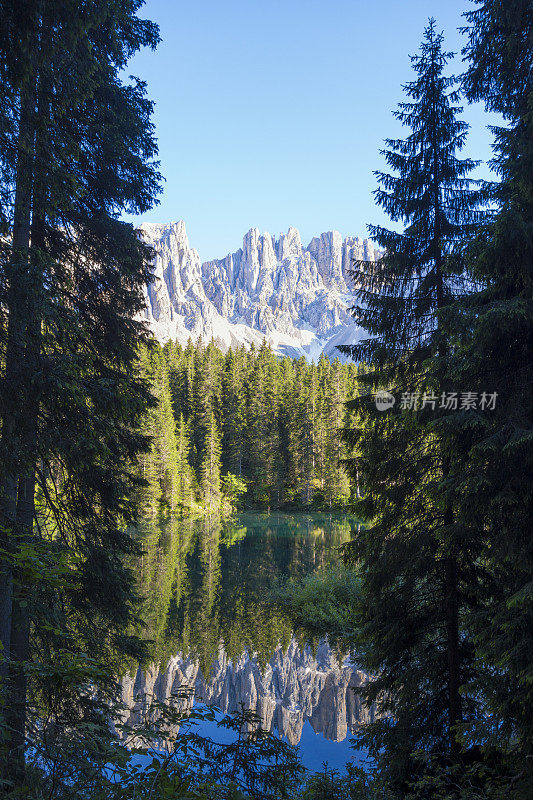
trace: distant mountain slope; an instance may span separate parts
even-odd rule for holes
[[[144,223],[139,227],[144,239],[155,248],[154,280],[146,289],[146,317],[157,339],[163,343],[171,339],[186,344],[189,338],[208,341],[212,338],[225,351],[228,347],[258,345],[266,339],[277,353],[316,359],[323,352],[334,357],[336,344],[356,342],[364,332],[354,324],[349,312],[353,298],[347,273],[355,256],[374,262],[375,256],[372,242],[355,237],[342,238],[337,231],[326,232],[312,239],[307,247],[302,246],[299,232],[292,227],[278,239],[253,227],[244,237],[242,248],[222,259],[201,263],[199,253],[190,246],[183,221],[167,224]]]

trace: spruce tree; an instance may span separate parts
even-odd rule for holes
[[[282,465],[279,457],[280,447],[278,423],[278,362],[270,347],[263,342],[255,357],[249,381],[248,428],[248,467],[251,480],[251,491],[254,502],[263,505],[277,504],[280,491]]]
[[[141,346],[139,350],[139,359],[137,368],[140,376],[149,384],[154,401],[154,406],[146,410],[141,427],[142,432],[150,443],[149,447],[145,448],[139,455],[137,467],[140,484],[136,499],[139,505],[140,513],[144,516],[154,516],[160,508],[161,492],[159,468],[159,460],[157,454],[156,439],[159,433],[158,424],[158,417],[155,406],[159,403],[157,395],[161,388],[157,386],[154,373],[153,354],[148,347]]]
[[[2,301],[7,325],[1,327],[3,367],[1,394],[1,512],[3,561],[0,584],[4,676],[5,727],[11,734],[2,741],[2,775],[18,786],[24,781],[24,754],[31,626],[34,642],[62,668],[67,653],[56,631],[60,623],[70,630],[70,653],[89,652],[104,662],[118,643],[135,594],[127,589],[127,570],[116,555],[136,549],[122,523],[133,516],[127,498],[134,482],[128,465],[145,443],[136,426],[148,400],[146,386],[133,375],[137,341],[144,329],[134,318],[143,306],[142,288],[149,275],[149,254],[131,227],[117,221],[121,210],[144,211],[151,205],[158,181],[149,106],[140,83],[123,84],[119,73],[138,47],[157,43],[156,27],[137,18],[138,1],[82,4],[74,0],[58,3],[5,3],[1,5],[6,26],[0,40],[4,97],[9,99],[9,113],[0,122],[6,143],[2,163],[12,204],[3,208],[11,236],[2,251]],[[82,705],[33,684],[33,694],[51,700],[54,719],[74,720]],[[45,565],[60,561],[60,555],[71,562],[77,581],[47,584]],[[35,592],[21,557],[30,548],[39,552],[44,575]],[[62,609],[52,626],[45,617]]]
[[[200,482],[203,500],[206,508],[209,512],[213,512],[220,506],[221,498],[221,464],[220,459],[221,453],[220,440],[220,436],[215,416],[211,410],[204,433],[203,442],[203,449],[200,467]]]
[[[312,480],[313,462],[313,407],[312,388],[309,384],[309,369],[305,359],[302,355],[295,363],[293,380],[288,388],[289,420],[289,448],[290,456],[289,479],[291,486],[291,494],[295,501],[300,504],[309,506],[313,492]]]
[[[324,494],[326,503],[329,507],[336,506],[344,506],[349,498],[350,494],[349,480],[344,463],[346,456],[346,448],[342,438],[342,434],[345,427],[345,419],[348,413],[344,406],[347,399],[345,380],[346,370],[337,357],[331,366],[327,384],[324,388],[325,400],[324,412],[327,420],[327,435],[325,439],[325,450],[324,454],[325,474]],[[358,475],[357,461],[352,461],[352,470],[357,494]]]
[[[177,491],[178,503],[183,513],[191,509],[194,501],[194,475],[191,467],[189,463],[189,430],[184,418],[183,413],[180,412],[176,435],[177,459],[177,466],[176,470],[178,486]]]
[[[278,430],[279,434],[282,480],[281,492],[283,503],[290,502],[294,496],[293,482],[294,476],[293,424],[292,420],[294,412],[294,395],[293,391],[294,375],[294,360],[284,356],[280,363],[279,408]]]
[[[143,492],[146,513],[153,515],[160,511],[172,511],[178,503],[178,458],[176,434],[176,423],[174,415],[170,388],[168,360],[165,356],[165,352],[156,347],[145,354],[148,363],[141,371],[148,381],[153,399],[153,407],[148,411],[142,430],[150,441],[150,450],[141,455],[141,476],[146,483]]]
[[[325,454],[326,446],[326,442],[330,433],[328,426],[327,389],[329,384],[330,362],[328,358],[322,352],[317,367],[318,395],[317,394],[318,411],[318,421],[316,435],[317,454],[316,463],[316,473],[317,481],[324,499],[326,464]]]
[[[444,75],[451,54],[442,51],[443,38],[430,19],[419,54],[411,58],[416,77],[404,87],[409,100],[400,104],[394,116],[411,131],[406,139],[388,139],[384,157],[393,174],[376,172],[380,185],[375,198],[393,220],[405,224],[401,232],[370,225],[370,234],[384,252],[376,264],[358,262],[355,277],[360,305],[353,311],[358,323],[372,335],[358,345],[343,350],[369,366],[363,376],[364,396],[352,404],[363,424],[347,436],[349,443],[360,448],[363,455],[350,465],[353,480],[356,466],[364,473],[365,493],[359,512],[373,523],[356,535],[350,553],[362,566],[364,598],[361,608],[362,662],[377,677],[363,694],[389,716],[366,727],[363,737],[393,785],[400,789],[416,774],[416,748],[458,759],[458,725],[472,713],[474,700],[468,689],[472,642],[458,623],[470,598],[464,589],[471,566],[468,550],[455,516],[455,499],[447,487],[452,457],[444,431],[435,429],[441,394],[449,389],[445,381],[449,349],[440,314],[464,284],[462,273],[450,256],[457,241],[467,234],[477,220],[478,191],[473,190],[467,177],[475,162],[455,155],[465,144],[468,126],[460,120],[455,78]],[[391,411],[377,410],[372,393],[383,389],[392,391],[398,400]],[[418,412],[408,406],[416,393],[421,397]]]
[[[464,52],[468,68],[462,82],[469,100],[485,102],[486,109],[501,114],[506,124],[492,129],[495,135],[493,164],[501,181],[488,186],[496,208],[471,241],[467,241],[460,254],[475,291],[454,303],[444,321],[459,343],[448,368],[451,374],[478,397],[489,394],[496,398],[493,407],[480,407],[473,415],[454,416],[452,428],[460,461],[454,480],[460,500],[458,506],[461,523],[476,547],[478,607],[466,622],[475,633],[478,690],[485,709],[466,729],[469,737],[485,746],[489,752],[501,751],[511,759],[508,790],[516,797],[527,797],[531,781],[532,736],[530,710],[533,701],[531,677],[533,654],[530,635],[533,613],[531,528],[533,453],[532,445],[533,411],[532,399],[533,285],[531,267],[533,260],[533,17],[529,0],[485,0],[466,14],[469,39]]]
[[[226,355],[224,367],[222,394],[222,408],[224,420],[223,429],[223,461],[225,469],[235,475],[241,476],[243,472],[243,461],[245,457],[245,443],[246,409],[244,385],[244,360],[241,352],[230,349]]]

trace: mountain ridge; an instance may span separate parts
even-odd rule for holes
[[[154,248],[153,280],[146,288],[146,305],[145,318],[156,338],[163,344],[170,339],[185,345],[189,339],[213,340],[224,351],[231,347],[259,345],[266,340],[278,354],[315,359],[323,352],[329,356],[336,356],[335,345],[359,341],[364,332],[354,324],[349,310],[355,301],[349,273],[354,258],[375,261],[376,255],[371,240],[355,237],[342,238],[338,231],[329,231],[312,238],[307,247],[303,246],[298,229],[291,227],[277,238],[252,227],[244,236],[242,248],[221,258],[202,262],[198,251],[190,246],[184,220],[172,223],[141,223],[139,231],[144,240]]]

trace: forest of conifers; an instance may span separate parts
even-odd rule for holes
[[[133,54],[159,44],[159,27],[139,16],[142,0],[0,0],[0,798],[29,800],[530,800],[533,781],[533,555],[531,534],[533,454],[533,14],[531,0],[465,1],[463,49],[454,62],[436,20],[427,23],[394,119],[404,138],[386,139],[374,199],[392,224],[368,226],[381,255],[376,263],[354,262],[354,324],[369,335],[341,349],[347,364],[321,358],[317,365],[276,356],[267,348],[221,352],[212,344],[156,346],[143,319],[154,254],[123,216],[148,213],[162,189],[151,103],[144,81],[126,77]],[[231,743],[211,741],[192,732],[179,702],[144,716],[149,730],[120,730],[119,682],[128,664],[144,664],[196,639],[206,663],[225,636],[235,656],[242,644],[264,654],[276,639],[283,645],[294,628],[313,641],[325,635],[369,677],[353,690],[374,714],[354,733],[357,748],[371,759],[366,771],[351,761],[343,775],[325,770],[303,777],[296,750],[269,733],[245,710],[223,724],[235,733]],[[216,611],[223,546],[240,532],[219,527],[219,516],[238,508],[351,509],[357,516],[334,566],[305,576],[292,571],[298,560],[287,546],[292,583],[274,588],[275,561],[265,554],[261,593],[245,609],[230,581],[224,613]],[[466,103],[480,103],[495,117],[491,181],[471,180],[478,161],[464,156],[469,127],[462,116]],[[191,604],[186,560],[197,554],[202,567],[198,604]],[[162,756],[157,725],[166,720],[178,733],[173,751]],[[283,608],[283,621],[265,622],[266,604]],[[197,627],[192,636],[176,629],[178,615]],[[397,400],[383,409],[375,398],[383,391]],[[469,400],[463,405],[439,401],[453,396]]]
[[[141,354],[141,372],[148,380],[157,404],[146,415],[142,430],[152,439],[151,449],[140,457],[139,471],[146,484],[141,491],[141,500],[146,513],[177,511],[183,513],[235,505],[268,509],[286,507],[343,508],[357,492],[356,482],[350,483],[343,463],[348,453],[341,434],[353,416],[344,404],[357,395],[357,365],[321,357],[318,363],[309,363],[304,359],[278,358],[266,344],[260,348],[229,350],[225,355],[213,344],[203,345],[200,341],[185,348],[169,342],[164,348],[155,345]]]

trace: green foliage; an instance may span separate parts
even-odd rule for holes
[[[458,467],[451,440],[441,419],[450,413],[425,403],[417,410],[402,407],[401,397],[413,393],[440,396],[454,388],[447,370],[451,345],[444,333],[441,315],[456,295],[464,291],[467,282],[462,265],[450,256],[459,241],[470,234],[481,215],[475,209],[481,198],[467,177],[476,162],[456,156],[465,143],[468,126],[460,120],[456,80],[444,72],[451,55],[442,50],[443,39],[430,19],[419,54],[411,57],[415,78],[403,87],[408,98],[394,115],[409,131],[405,139],[387,140],[384,155],[392,174],[377,173],[380,184],[374,195],[391,219],[405,225],[401,232],[370,225],[371,235],[384,250],[376,265],[360,262],[356,272],[358,305],[354,311],[358,323],[373,336],[346,350],[366,364],[360,375],[363,395],[350,404],[357,413],[357,426],[344,435],[358,456],[347,464],[354,480],[362,473],[365,488],[357,512],[370,523],[359,530],[345,552],[348,561],[359,566],[361,585],[359,608],[355,617],[359,625],[358,661],[375,678],[359,692],[366,701],[377,703],[378,717],[362,731],[361,739],[379,763],[384,777],[399,794],[420,770],[413,749],[457,755],[457,724],[478,714],[477,693],[472,681],[472,630],[459,626],[475,601],[470,587],[473,577],[471,544],[458,522],[457,496],[450,490],[450,476]],[[391,390],[398,402],[386,413],[375,406],[375,390]]]
[[[475,161],[456,158],[467,134],[440,37],[431,21],[396,118],[411,130],[404,140],[388,140],[384,155],[392,174],[380,173],[376,200],[403,231],[369,228],[383,252],[377,264],[358,264],[356,318],[371,337],[348,351],[366,367],[276,358],[267,346],[223,354],[212,344],[149,346],[140,314],[150,273],[151,252],[119,216],[148,210],[160,186],[150,107],[142,81],[122,79],[127,61],[140,47],[157,45],[157,28],[137,16],[141,0],[4,1],[0,34],[0,704],[0,774],[3,794],[21,798],[229,797],[297,797],[299,769],[293,753],[263,732],[244,710],[235,721],[237,740],[227,747],[194,736],[181,716],[165,721],[183,725],[171,754],[137,768],[108,725],[115,678],[125,657],[143,657],[136,616],[142,602],[148,633],[160,655],[174,615],[183,615],[183,640],[201,634],[202,667],[210,661],[223,633],[229,649],[242,648],[253,625],[261,627],[260,658],[289,631],[281,620],[264,616],[261,604],[235,597],[233,630],[224,630],[217,601],[223,551],[216,513],[243,500],[258,507],[343,507],[364,493],[358,508],[370,525],[357,530],[346,555],[354,570],[333,571],[280,590],[278,600],[302,628],[358,650],[358,659],[375,678],[359,693],[382,713],[361,734],[382,770],[373,782],[351,766],[343,776],[326,769],[306,782],[304,797],[501,798],[526,798],[531,779],[532,563],[530,540],[532,448],[531,366],[533,221],[532,216],[532,20],[529,0],[478,0],[467,15],[465,95],[502,114],[508,125],[495,128],[495,160],[501,183],[474,192],[467,176]],[[380,389],[438,394],[449,389],[497,393],[494,412],[376,411],[371,394]],[[140,552],[131,524],[139,515],[209,510],[201,538],[188,526],[164,543],[153,530],[141,569],[142,599],[137,596],[132,571]],[[176,563],[195,546],[202,566],[201,607],[191,608],[187,570]],[[496,205],[492,217],[475,211],[486,197]],[[227,545],[240,536],[237,530],[221,538]],[[266,557],[261,579],[271,578]]]
[[[212,800],[280,800],[293,797],[303,773],[294,748],[262,729],[256,715],[242,708],[235,717],[220,715],[216,726],[233,734],[227,743],[222,744],[196,731],[198,723],[216,720],[215,710],[206,708],[188,708],[187,692],[178,691],[167,705],[151,699],[142,723],[133,727],[117,723],[115,732],[111,731],[105,716],[96,717],[71,731],[69,736],[49,737],[46,749],[31,754],[26,783],[19,796],[36,800],[129,800],[136,798],[159,800],[178,797]],[[120,704],[111,702],[108,707],[116,718],[120,716]]]
[[[140,367],[140,374],[149,384],[153,399],[153,407],[149,409],[143,422],[143,431],[150,441],[150,449],[140,455],[139,473],[144,483],[140,493],[141,513],[152,515],[159,510],[173,511],[178,504],[180,490],[186,492],[186,483],[187,441],[185,429],[181,426],[177,435],[172,408],[168,372],[161,350],[141,350]],[[179,455],[177,436],[179,436]]]
[[[229,512],[239,504],[249,507],[346,508],[353,495],[343,462],[347,452],[340,433],[351,416],[343,404],[356,393],[357,366],[321,357],[317,366],[302,359],[278,358],[265,343],[259,350],[229,350],[225,356],[213,344],[189,343],[185,349],[169,341],[162,350],[154,343],[151,349],[141,355],[141,372],[150,381],[157,405],[145,418],[143,432],[152,439],[151,452],[143,455],[139,465],[139,476],[147,481],[143,495],[145,512],[153,514],[179,507],[184,513],[219,508]],[[180,485],[174,507],[170,500],[174,483]],[[171,395],[173,422],[169,412],[168,387]],[[170,487],[164,492],[164,474]]]
[[[232,509],[236,509],[240,503],[240,499],[247,491],[247,484],[245,480],[231,473],[225,473],[221,478],[222,491],[225,498],[226,498]]]
[[[458,338],[458,349],[449,366],[473,390],[486,391],[488,385],[498,398],[493,414],[454,419],[454,430],[463,468],[456,478],[463,527],[476,542],[479,567],[476,588],[479,605],[468,621],[474,634],[477,657],[477,687],[484,700],[484,713],[465,726],[465,739],[478,741],[487,753],[501,753],[506,759],[508,785],[516,796],[525,796],[532,781],[532,743],[530,709],[533,702],[533,647],[528,632],[533,624],[533,554],[530,535],[532,506],[533,438],[532,370],[533,292],[531,265],[533,258],[533,84],[531,80],[533,23],[530,2],[485,0],[467,14],[469,40],[465,51],[468,67],[463,83],[468,99],[484,101],[487,109],[501,113],[507,125],[493,128],[495,139],[493,164],[502,180],[488,187],[497,208],[471,241],[463,244],[460,254],[476,291],[456,302],[445,319],[446,328]]]
[[[288,582],[273,590],[271,597],[272,602],[286,613],[295,626],[297,632],[301,631],[317,640],[326,636],[333,647],[337,647],[342,652],[354,649],[357,641],[357,614],[360,602],[361,589],[359,576],[356,571],[352,571],[339,565],[308,576],[298,583]]]
[[[309,777],[301,795],[302,800],[334,800],[342,798],[342,800],[388,800],[389,794],[371,777],[367,771],[352,764],[347,764],[344,774],[337,770],[330,769],[324,764],[322,769]]]
[[[221,502],[221,479],[220,475],[221,465],[221,449],[220,436],[214,413],[215,412],[211,411],[205,427],[202,455],[200,465],[200,483],[204,502],[208,511],[212,511],[218,508]]]
[[[0,637],[3,647],[0,668],[2,712],[0,739],[0,776],[17,788],[24,784],[25,748],[39,748],[51,730],[66,737],[78,729],[80,737],[93,708],[87,697],[87,680],[105,688],[111,683],[119,652],[141,653],[141,644],[123,633],[134,614],[135,590],[124,560],[137,549],[126,528],[137,512],[132,497],[139,484],[130,467],[146,443],[138,426],[150,402],[146,384],[135,372],[136,350],[146,331],[137,317],[144,304],[143,290],[150,273],[150,251],[139,240],[132,226],[118,221],[122,212],[143,213],[152,203],[159,186],[150,103],[140,82],[122,80],[129,57],[141,47],[157,45],[157,27],[137,17],[138,1],[81,3],[77,1],[34,3],[6,1],[2,6],[0,107],[2,140],[1,220],[7,235],[0,248],[0,415],[0,546],[5,556],[0,564]],[[53,559],[66,570],[60,579],[46,568]],[[38,550],[44,567],[41,577],[33,555]],[[98,668],[77,669],[85,661]]]
[[[526,797],[531,774],[531,646],[526,632],[532,624],[530,521],[531,511],[531,397],[525,387],[531,385],[531,262],[532,258],[531,123],[531,3],[480,0],[467,15],[469,42],[464,52],[469,62],[463,81],[467,96],[504,115],[509,126],[495,129],[495,164],[502,183],[483,187],[482,194],[470,193],[465,175],[472,162],[456,160],[454,149],[463,143],[467,127],[456,120],[457,93],[446,91],[453,81],[441,73],[446,60],[431,24],[420,56],[413,59],[419,78],[405,87],[414,102],[401,104],[397,117],[413,130],[408,139],[388,142],[387,161],[397,175],[379,175],[382,186],[375,196],[393,219],[406,223],[403,233],[375,227],[370,231],[386,252],[371,274],[357,273],[362,285],[356,317],[374,338],[351,350],[369,365],[360,378],[367,391],[354,406],[358,425],[346,438],[357,451],[365,493],[358,512],[373,523],[356,536],[347,558],[358,563],[362,580],[358,658],[376,678],[362,696],[376,700],[383,717],[365,728],[361,738],[378,758],[382,776],[397,797],[423,798]],[[404,391],[438,395],[449,390],[498,394],[493,411],[403,410],[400,403],[387,412],[375,411],[372,394],[378,389],[392,390],[398,401]],[[491,214],[475,214],[475,204],[486,196],[499,207]]]

